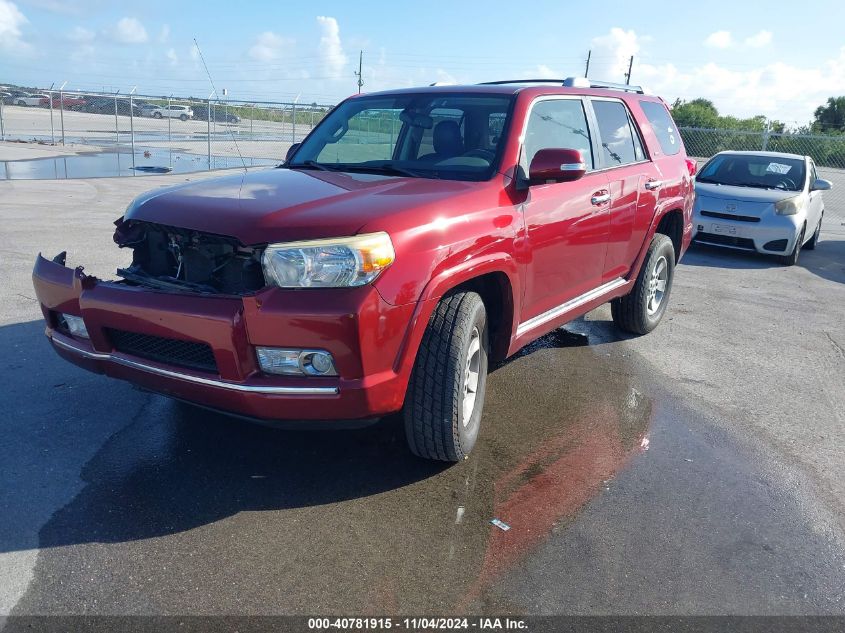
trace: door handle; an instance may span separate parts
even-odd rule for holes
[[[605,191],[601,191],[593,194],[591,198],[591,203],[597,206],[601,205],[609,201],[611,197],[609,193]]]
[[[662,186],[662,181],[658,180],[650,180],[645,183],[645,188],[648,190],[655,190]]]

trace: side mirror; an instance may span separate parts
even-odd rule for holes
[[[586,174],[587,166],[579,150],[559,148],[548,148],[537,151],[532,160],[529,167],[529,184],[544,184],[552,182],[568,182],[578,180]]]
[[[301,143],[293,143],[287,150],[285,158],[285,162],[288,162],[301,145]]]
[[[832,189],[832,182],[821,178],[815,180],[815,181],[811,187],[811,191],[824,191]]]

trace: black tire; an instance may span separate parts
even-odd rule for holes
[[[160,119],[162,118],[162,114],[159,112],[154,112],[152,116],[154,117],[152,118]]]
[[[410,450],[417,456],[428,459],[452,462],[460,461],[470,453],[478,437],[486,387],[488,355],[488,336],[486,310],[481,297],[473,292],[457,292],[443,298],[430,318],[419,349],[408,387],[403,413],[406,437]],[[468,420],[464,420],[464,396],[470,347],[475,338],[479,344],[477,362],[478,378],[473,408]]]
[[[25,107],[27,106],[26,102],[22,100],[19,100],[17,103],[18,106]]]
[[[665,312],[670,297],[675,265],[675,252],[673,243],[668,236],[658,233],[653,237],[635,284],[629,294],[611,301],[611,313],[615,325],[624,331],[642,335],[651,332],[660,322]],[[650,304],[653,299],[657,299],[657,292],[653,297],[651,293],[652,285],[652,277],[662,259],[665,270],[664,289],[655,306]]]
[[[179,118],[180,118],[181,121],[186,121],[188,120],[188,116],[185,114],[181,114]]]
[[[801,231],[797,240],[791,253],[782,256],[778,256],[778,260],[783,264],[787,266],[792,266],[797,263],[803,244],[806,227],[806,225]]]
[[[822,212],[816,229],[811,239],[805,244],[803,248],[807,250],[813,250],[815,249],[819,239],[824,212]]]

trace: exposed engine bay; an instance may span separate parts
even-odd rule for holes
[[[203,293],[240,295],[252,293],[266,286],[261,261],[264,246],[253,247],[243,246],[234,238],[138,221],[126,221],[122,218],[115,222],[117,227],[113,240],[122,248],[132,248],[133,256],[131,267],[117,269],[117,273],[126,283],[162,290]]]

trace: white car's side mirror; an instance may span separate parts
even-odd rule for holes
[[[827,180],[819,178],[820,179],[816,179],[811,188],[811,191],[824,191],[832,189],[832,183]]]

